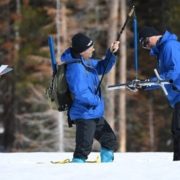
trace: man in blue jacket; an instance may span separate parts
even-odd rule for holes
[[[172,132],[174,144],[174,156],[173,160],[176,161],[176,160],[180,160],[180,42],[177,41],[177,39],[176,35],[171,33],[167,31],[164,32],[164,34],[159,33],[155,28],[145,26],[147,27],[142,28],[142,29],[139,34],[140,42],[143,48],[150,50],[150,55],[156,57],[158,61],[158,67],[157,67],[160,74],[160,78],[168,80],[173,83],[165,86],[168,93],[167,97],[171,106],[174,110],[173,112],[172,127]],[[157,79],[154,76],[153,80]]]
[[[101,155],[101,162],[112,162],[114,157],[113,153],[117,148],[117,142],[116,137],[113,131],[110,126],[104,118],[104,100],[101,94],[100,88],[97,93],[97,89],[99,82],[99,78],[98,76],[103,74],[107,65],[106,73],[108,73],[112,67],[115,63],[116,59],[115,53],[118,51],[119,45],[119,41],[114,42],[108,50],[107,50],[105,58],[102,60],[92,58],[93,52],[94,52],[93,41],[88,37],[84,34],[78,33],[73,36],[72,41],[72,47],[68,48],[61,56],[61,61],[67,64],[66,73],[66,77],[68,84],[69,88],[73,98],[73,102],[69,111],[69,116],[71,120],[75,123],[76,127],[76,145],[73,157],[72,162],[84,163],[91,151],[94,137],[101,145],[100,157]]]

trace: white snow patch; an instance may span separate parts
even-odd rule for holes
[[[3,180],[180,180],[180,161],[172,161],[173,154],[171,153],[115,153],[115,159],[113,163],[88,163],[80,164],[76,163],[60,164],[51,164],[50,161],[62,160],[67,158],[72,159],[72,153],[56,153],[36,152],[34,153],[0,153],[0,179]],[[100,153],[91,153],[89,157],[89,161],[95,159]]]

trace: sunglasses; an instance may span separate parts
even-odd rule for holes
[[[144,47],[146,50],[148,43],[149,45],[149,37],[145,37],[147,38],[142,38],[140,39],[140,43],[143,49]]]

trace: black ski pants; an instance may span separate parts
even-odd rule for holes
[[[176,103],[176,104],[174,108],[172,123],[172,130],[173,142],[174,146],[173,144],[174,155],[173,159],[174,161],[179,160],[180,160],[180,102]]]
[[[94,137],[101,145],[101,147],[111,150],[116,151],[117,149],[117,140],[115,135],[112,129],[105,119],[103,118],[99,118],[101,119],[92,119],[88,120],[80,119],[75,121],[76,127],[76,145],[74,154],[73,158],[78,158],[87,159],[92,149],[93,141]]]

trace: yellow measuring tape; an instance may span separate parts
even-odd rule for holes
[[[72,163],[70,159],[63,159],[65,160],[51,161],[52,164],[61,164]],[[95,160],[88,160],[84,162],[86,163],[100,163],[100,158],[98,155]]]
[[[72,161],[69,159],[63,159],[65,160],[52,161],[50,162],[53,164],[63,164],[70,163]]]

